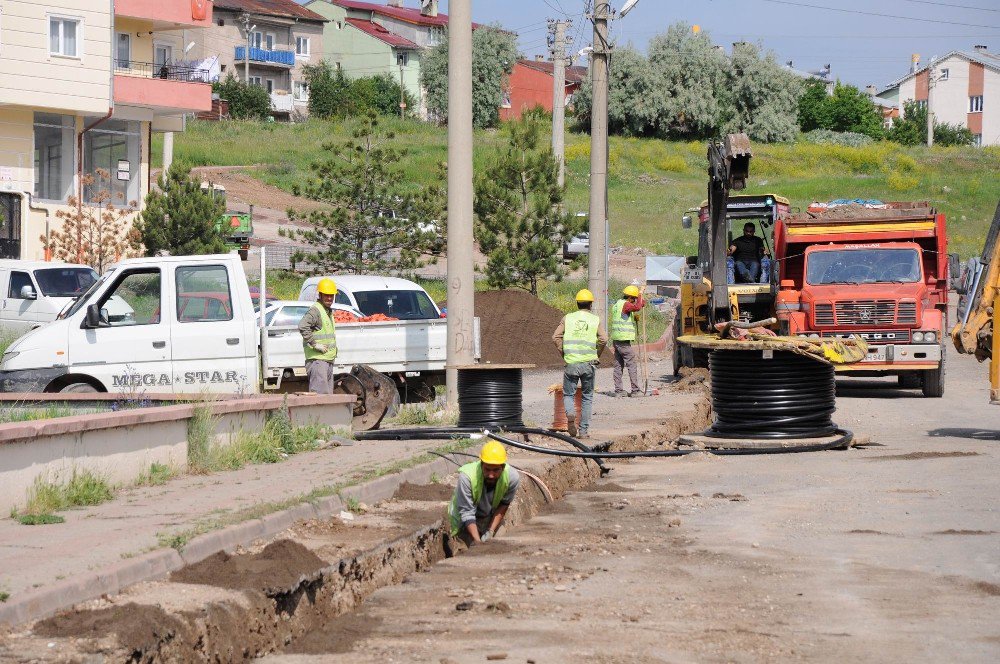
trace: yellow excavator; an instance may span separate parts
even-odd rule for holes
[[[969,260],[958,291],[960,295],[958,310],[958,321],[951,333],[954,344],[959,353],[975,355],[980,362],[990,360],[989,373],[991,403],[1000,405],[1000,334],[996,334],[1000,326],[1000,204],[999,202],[980,257]]]

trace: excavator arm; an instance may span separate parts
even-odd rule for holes
[[[713,141],[708,148],[709,175],[708,190],[709,214],[708,229],[710,264],[710,278],[712,285],[711,324],[728,322],[731,318],[730,302],[726,271],[726,260],[729,246],[727,220],[728,201],[730,190],[739,191],[745,189],[752,153],[749,139],[746,134],[729,134],[721,144]]]
[[[981,256],[978,260],[970,261],[962,286],[964,291],[958,312],[958,321],[951,333],[955,348],[961,353],[975,355],[980,362],[990,360],[991,402],[1000,403],[1000,334],[996,334],[1000,326],[1000,203],[998,203],[994,218],[987,236]]]

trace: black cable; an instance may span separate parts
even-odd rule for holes
[[[458,387],[459,427],[490,428],[498,428],[523,427],[522,388],[523,382],[521,369],[458,369]]]
[[[764,359],[762,351],[716,350],[711,352],[709,359],[712,406],[717,420],[703,435],[716,438],[793,439],[826,437],[837,433],[838,429],[831,419],[835,406],[835,374],[833,366],[787,351],[774,351],[771,357]]]

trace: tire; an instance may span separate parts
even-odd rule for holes
[[[59,393],[97,393],[100,391],[89,383],[81,382],[72,383],[59,390]]]
[[[246,262],[248,259],[248,250],[240,249],[239,251],[238,249],[238,254],[241,260],[241,261]]]
[[[681,350],[680,345],[677,341],[678,336],[680,336],[680,327],[679,310],[675,315],[675,322],[673,327],[672,354],[671,358],[672,362],[674,376],[679,376],[681,364]]]
[[[946,359],[944,346],[942,349],[941,361],[939,367],[933,370],[927,370],[923,372],[923,379],[922,392],[924,397],[933,398],[941,398],[944,393],[944,387]]]

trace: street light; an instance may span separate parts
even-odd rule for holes
[[[624,18],[628,12],[635,7],[639,0],[628,0],[622,8],[619,13],[618,18]]]

